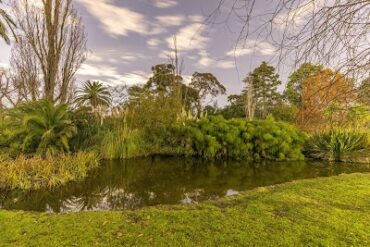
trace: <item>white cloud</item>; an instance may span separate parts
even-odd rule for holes
[[[235,49],[233,49],[226,53],[227,56],[232,57],[241,57],[254,53],[259,53],[263,55],[274,55],[277,49],[271,44],[267,42],[263,41],[253,40],[249,40],[242,46]]]
[[[118,75],[118,73],[115,67],[106,66],[98,65],[92,65],[84,63],[81,67],[77,72],[78,75],[86,76],[101,77],[113,76]]]
[[[138,60],[144,58],[143,54],[131,52],[125,52],[112,50],[112,51],[107,50],[103,52],[91,53],[90,53],[88,57],[87,64],[91,63],[95,64],[108,63],[115,64],[115,65],[119,63],[126,63]],[[85,64],[85,69],[87,68]]]
[[[95,80],[100,80],[111,85],[124,85],[124,84],[128,85],[141,84],[146,82],[150,76],[148,73],[141,71],[135,71],[122,74],[118,73],[117,69],[115,67],[98,65],[83,64],[76,74],[83,76],[94,77]]]
[[[125,53],[119,58],[125,62],[130,62],[146,58],[141,54],[137,53],[133,53],[127,52]]]
[[[179,30],[179,31],[176,35],[178,49],[181,51],[200,50],[205,49],[208,41],[209,41],[209,38],[202,35],[203,29],[204,28],[202,24],[197,23],[193,23]],[[166,40],[169,46],[169,47],[173,47],[173,37],[170,37],[166,39]]]
[[[213,60],[209,57],[207,52],[206,51],[202,51],[201,50],[200,55],[201,56],[198,62],[199,65],[206,67],[210,66],[213,62]]]
[[[101,0],[97,1],[87,0],[76,0],[83,4],[91,14],[97,18],[101,22],[103,29],[113,37],[118,36],[127,36],[129,32],[134,32],[142,34],[147,34],[149,29],[148,24],[146,20],[144,15],[123,7],[119,7],[113,4],[111,0]]]
[[[233,61],[223,60],[217,60],[210,58],[207,52],[205,51],[201,51],[200,54],[200,58],[198,62],[199,65],[205,67],[215,67],[225,69],[235,68],[235,64]]]
[[[159,24],[167,27],[174,26],[179,26],[183,24],[185,20],[185,17],[181,15],[165,15],[163,16],[159,16],[155,18],[158,20]]]
[[[303,24],[306,23],[306,17],[320,9],[330,2],[333,2],[333,0],[316,0],[314,1],[310,0],[306,0],[301,2],[300,3],[297,7],[292,7],[291,10],[283,13],[281,13],[274,18],[274,24],[276,24],[278,28],[283,28],[287,27],[287,25],[291,26],[298,25],[298,26]]]
[[[254,52],[252,51],[254,50],[247,48],[237,48],[239,49],[234,49],[226,53],[228,54],[225,55],[232,57],[240,57],[248,55]]]
[[[234,61],[220,60],[221,61],[217,61],[216,66],[216,67],[226,69],[235,68],[235,63]]]
[[[176,6],[178,5],[178,2],[174,0],[153,0],[153,4],[158,8],[162,8],[162,9],[175,7]]]
[[[142,84],[147,82],[147,81],[150,76],[149,74],[143,71],[135,71],[127,73],[126,73],[122,75],[114,76],[114,78],[108,80],[108,83],[115,85],[120,85],[124,84],[130,86],[138,84]]]
[[[121,59],[127,61],[133,61],[138,59],[138,57],[131,54],[129,54],[121,56]]]
[[[150,35],[156,35],[161,34],[167,31],[168,30],[159,24],[153,23],[152,22],[151,27],[150,32],[149,30],[147,34]]]
[[[164,59],[168,59],[173,55],[171,51],[165,50],[163,50],[158,54],[159,58]]]
[[[199,23],[204,22],[204,17],[199,15],[191,15],[193,16],[189,16],[190,21],[193,22],[197,22]]]
[[[160,45],[161,44],[161,40],[154,38],[147,40],[147,45],[153,48],[154,47],[156,47]]]
[[[100,56],[94,53],[90,53],[88,56],[88,61],[91,62],[99,62],[103,61],[103,57]]]

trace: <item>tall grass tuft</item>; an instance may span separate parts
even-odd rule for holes
[[[370,147],[369,134],[346,130],[332,130],[327,132],[323,132],[313,135],[309,140],[306,145],[306,152],[308,156],[313,158],[326,160],[333,161],[367,161],[368,163],[369,157]]]
[[[35,190],[46,187],[50,188],[62,185],[72,181],[81,180],[87,176],[89,170],[98,167],[99,161],[96,154],[92,152],[79,152],[73,155],[65,154],[59,154],[55,156],[46,155],[46,157],[36,156],[29,158],[23,155],[21,155],[15,159],[0,159],[0,188],[7,189]]]

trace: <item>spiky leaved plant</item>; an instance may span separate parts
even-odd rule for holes
[[[75,98],[75,102],[79,105],[87,104],[93,108],[95,109],[99,106],[110,106],[111,102],[111,95],[107,87],[106,87],[101,83],[97,81],[87,81],[81,89],[77,91],[77,97]]]
[[[70,150],[69,143],[70,139],[78,132],[73,122],[69,117],[69,113],[67,105],[64,104],[56,105],[48,101],[43,100],[25,104],[21,106],[20,105],[18,114],[22,115],[21,119],[23,119],[20,126],[23,139],[23,150],[27,152],[35,152],[39,154],[51,153],[51,155],[60,151],[67,152]]]
[[[323,132],[313,135],[307,143],[306,147],[306,151],[309,156],[313,158],[328,160],[333,161],[344,161],[349,160],[363,154],[370,151],[370,147],[368,139],[368,134],[364,133],[357,133],[353,131],[339,130],[332,130],[327,132]]]

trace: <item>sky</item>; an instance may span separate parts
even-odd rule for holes
[[[88,35],[88,44],[89,54],[88,58],[77,73],[77,81],[81,83],[86,80],[98,80],[111,85],[132,85],[140,83],[145,83],[151,74],[151,69],[153,65],[169,62],[168,55],[173,48],[173,37],[176,36],[180,56],[184,64],[182,75],[188,82],[194,72],[211,72],[227,87],[227,94],[239,93],[243,86],[242,79],[263,61],[268,61],[276,54],[276,49],[268,41],[249,39],[243,49],[235,49],[242,23],[232,20],[227,23],[214,23],[214,25],[205,24],[206,19],[218,5],[219,0],[74,0],[74,4],[82,18]],[[0,66],[8,66],[11,49],[4,42],[0,42]],[[224,105],[226,101],[226,96],[218,97],[219,105]],[[282,79],[286,78],[286,73],[282,73]]]

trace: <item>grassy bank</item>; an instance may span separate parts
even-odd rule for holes
[[[191,206],[154,207],[136,211],[75,213],[63,215],[51,215],[35,213],[0,211],[0,246],[118,246],[122,245],[133,246],[366,246],[370,245],[369,233],[370,229],[370,174],[354,174],[328,178],[323,178],[301,181],[270,187],[257,189],[239,196],[215,202]]]

